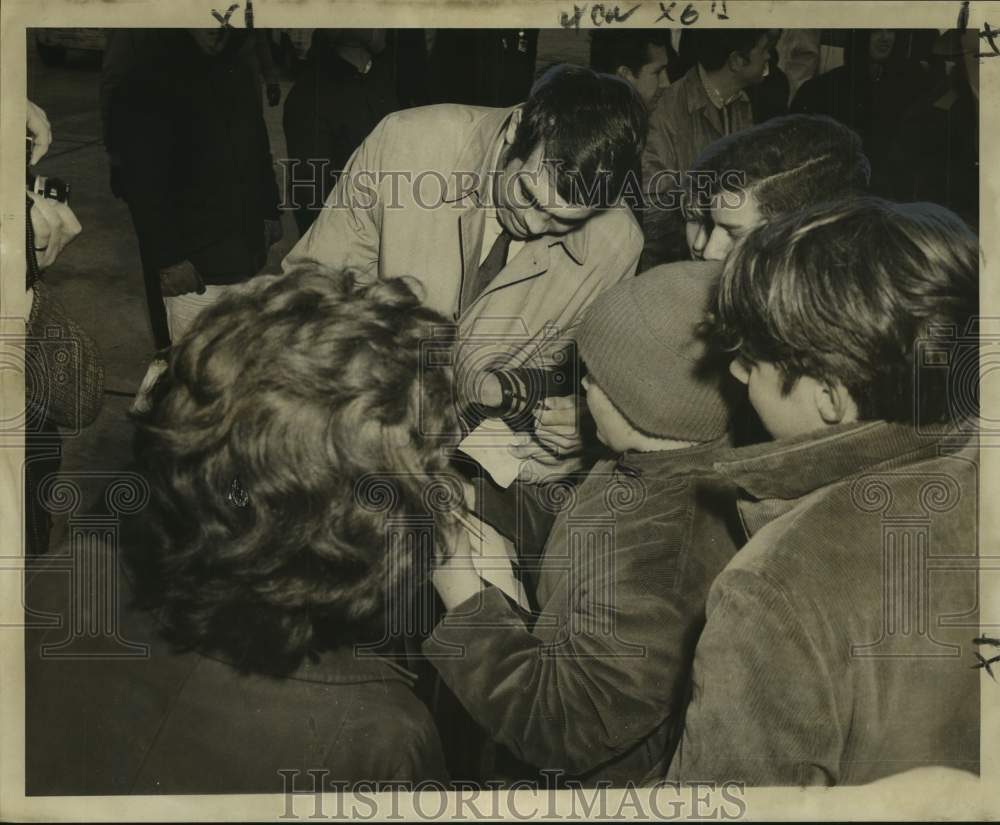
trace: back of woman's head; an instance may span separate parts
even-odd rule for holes
[[[859,136],[849,128],[829,117],[814,115],[789,115],[774,119],[728,136],[709,145],[696,159],[688,176],[688,201],[695,210],[708,208],[713,197],[721,193],[737,195],[752,194],[762,216],[767,219],[803,209],[817,203],[862,193],[867,187],[871,170]]]
[[[222,653],[247,669],[273,672],[292,670],[309,650],[329,645],[331,627],[340,642],[351,640],[386,608],[386,594],[421,577],[431,562],[426,548],[385,543],[389,519],[448,519],[447,514],[427,504],[427,486],[449,476],[444,447],[457,429],[452,406],[450,371],[440,356],[453,337],[453,325],[424,306],[402,278],[361,285],[352,274],[302,271],[278,278],[259,278],[206,310],[173,352],[154,410],[138,421],[137,456],[153,488],[155,543],[131,555],[143,600],[159,609],[168,636],[183,646]],[[367,476],[378,476],[389,499],[385,506],[372,506],[359,489]]]

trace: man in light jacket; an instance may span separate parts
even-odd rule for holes
[[[397,112],[385,118],[351,157],[318,219],[283,261],[285,272],[310,261],[336,269],[351,267],[370,279],[409,275],[421,282],[425,304],[458,322],[460,342],[456,352],[457,392],[461,406],[499,407],[489,370],[544,366],[566,346],[567,334],[592,300],[604,289],[635,274],[642,243],[642,234],[621,197],[641,151],[647,118],[640,98],[626,82],[579,67],[559,66],[538,80],[527,103],[506,110],[444,104]],[[552,452],[539,447],[538,454],[551,462],[553,454],[572,450],[579,442],[576,413],[567,403],[539,416],[534,436]]]

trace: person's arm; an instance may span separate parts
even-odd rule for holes
[[[540,768],[559,768],[573,775],[587,772],[624,751],[653,732],[669,715],[681,690],[690,648],[685,642],[691,623],[691,606],[682,586],[665,598],[662,590],[650,586],[650,566],[679,541],[686,524],[647,524],[629,536],[620,531],[612,554],[570,554],[556,556],[548,549],[544,561],[553,579],[562,581],[542,611],[532,631],[497,588],[481,586],[470,569],[434,579],[448,612],[422,647],[425,654],[473,718],[521,759]],[[569,569],[560,578],[557,566],[563,564]],[[446,592],[439,584],[453,577]]]
[[[40,107],[28,100],[26,104],[27,110],[27,130],[33,140],[33,146],[31,156],[29,160],[30,165],[36,165],[47,152],[52,141],[51,127],[45,113]]]
[[[759,574],[738,570],[724,572],[715,583],[709,602],[708,620],[697,646],[693,670],[694,692],[686,713],[683,736],[667,777],[674,781],[735,781],[754,786],[835,784],[844,743],[831,671],[837,665],[821,650],[786,593]]]
[[[277,106],[281,99],[280,76],[274,64],[271,49],[271,36],[269,31],[257,29],[253,33],[257,63],[265,86],[268,103],[271,107]]]
[[[285,257],[281,267],[286,273],[303,264],[315,264],[337,270],[350,267],[373,279],[377,276],[379,259],[382,200],[379,188],[383,146],[390,116],[379,124],[351,156],[323,208],[310,228]]]

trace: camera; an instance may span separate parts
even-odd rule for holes
[[[37,195],[63,203],[67,203],[71,189],[69,183],[59,178],[43,176],[37,176],[30,170],[29,165],[34,142],[31,136],[26,136],[26,181],[27,189]]]

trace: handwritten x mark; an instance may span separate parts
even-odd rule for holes
[[[977,665],[972,665],[972,669],[983,668],[992,679],[996,682],[996,678],[992,670],[991,666],[1000,661],[1000,655],[994,656],[988,659],[984,658],[979,652],[973,652],[978,661]],[[989,645],[995,647],[1000,647],[1000,640],[984,636],[975,638],[972,642],[976,645]]]
[[[997,44],[996,39],[1000,32],[991,28],[989,22],[984,22],[984,31],[980,32],[979,38],[986,40],[991,48],[993,52],[979,52],[976,57],[992,57],[1000,54],[1000,49]]]
[[[231,28],[229,21],[234,12],[239,8],[239,4],[234,3],[229,7],[224,16],[220,14],[216,9],[212,8],[212,14],[219,23],[222,28]]]

